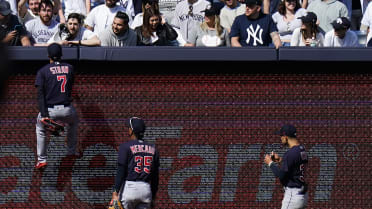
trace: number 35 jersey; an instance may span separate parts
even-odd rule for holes
[[[155,147],[155,145],[149,144],[142,140],[132,140],[127,142],[120,145],[118,159],[118,163],[126,168],[127,168],[127,174],[125,179],[129,181],[141,181],[155,183],[154,181],[157,181],[159,169],[159,156],[158,152]]]

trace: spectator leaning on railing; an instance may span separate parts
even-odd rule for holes
[[[92,38],[95,34],[95,33],[83,27],[83,15],[76,13],[71,13],[68,17],[67,24],[61,24],[60,23],[58,32],[54,34],[54,35],[48,42],[48,44],[53,43],[58,43],[61,45],[68,45],[68,41],[73,41],[86,40]]]
[[[137,42],[137,35],[133,30],[129,28],[128,21],[129,23],[129,18],[127,14],[119,11],[114,18],[112,24],[112,28],[108,27],[103,31],[92,37],[91,39],[78,41],[69,41],[68,43],[70,44],[88,46],[104,46],[113,47],[132,46],[136,46]]]

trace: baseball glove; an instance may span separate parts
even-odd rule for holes
[[[52,133],[53,134],[51,135],[60,136],[61,132],[65,131],[64,130],[64,128],[63,124],[58,123],[55,121],[49,118],[42,118],[41,121],[44,125],[45,129],[46,129]]]
[[[108,209],[124,209],[120,201],[116,200],[114,201],[113,201],[112,205],[110,205]]]

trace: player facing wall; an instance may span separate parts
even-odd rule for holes
[[[309,153],[310,161],[306,177],[309,184],[309,208],[371,208],[371,200],[360,196],[361,192],[367,196],[371,193],[370,173],[371,125],[372,77],[368,75],[339,75],[335,74],[307,75],[257,75],[249,74],[229,75],[225,74],[209,75],[188,74],[158,75],[131,75],[77,74],[73,94],[80,119],[79,136],[81,156],[70,160],[64,155],[65,141],[64,137],[52,138],[48,152],[50,164],[42,173],[33,170],[36,155],[35,118],[37,113],[36,94],[33,84],[35,75],[14,75],[8,80],[7,89],[0,107],[0,178],[1,184],[0,207],[74,208],[83,207],[100,208],[110,200],[116,168],[117,146],[122,142],[129,140],[124,128],[124,120],[131,116],[140,116],[146,120],[148,127],[146,137],[159,147],[161,157],[160,184],[157,201],[157,208],[270,208],[279,207],[282,196],[282,188],[263,161],[264,154],[274,150],[282,155],[285,151],[280,148],[280,139],[272,133],[286,123],[292,123],[297,127],[299,140],[304,143]]]

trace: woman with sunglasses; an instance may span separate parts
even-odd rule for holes
[[[293,32],[296,28],[300,28],[302,24],[301,20],[296,18],[306,15],[306,10],[302,8],[298,0],[284,0],[279,4],[278,11],[272,15],[272,17],[274,22],[277,26],[280,38],[283,45],[284,46],[290,46],[291,39]]]

